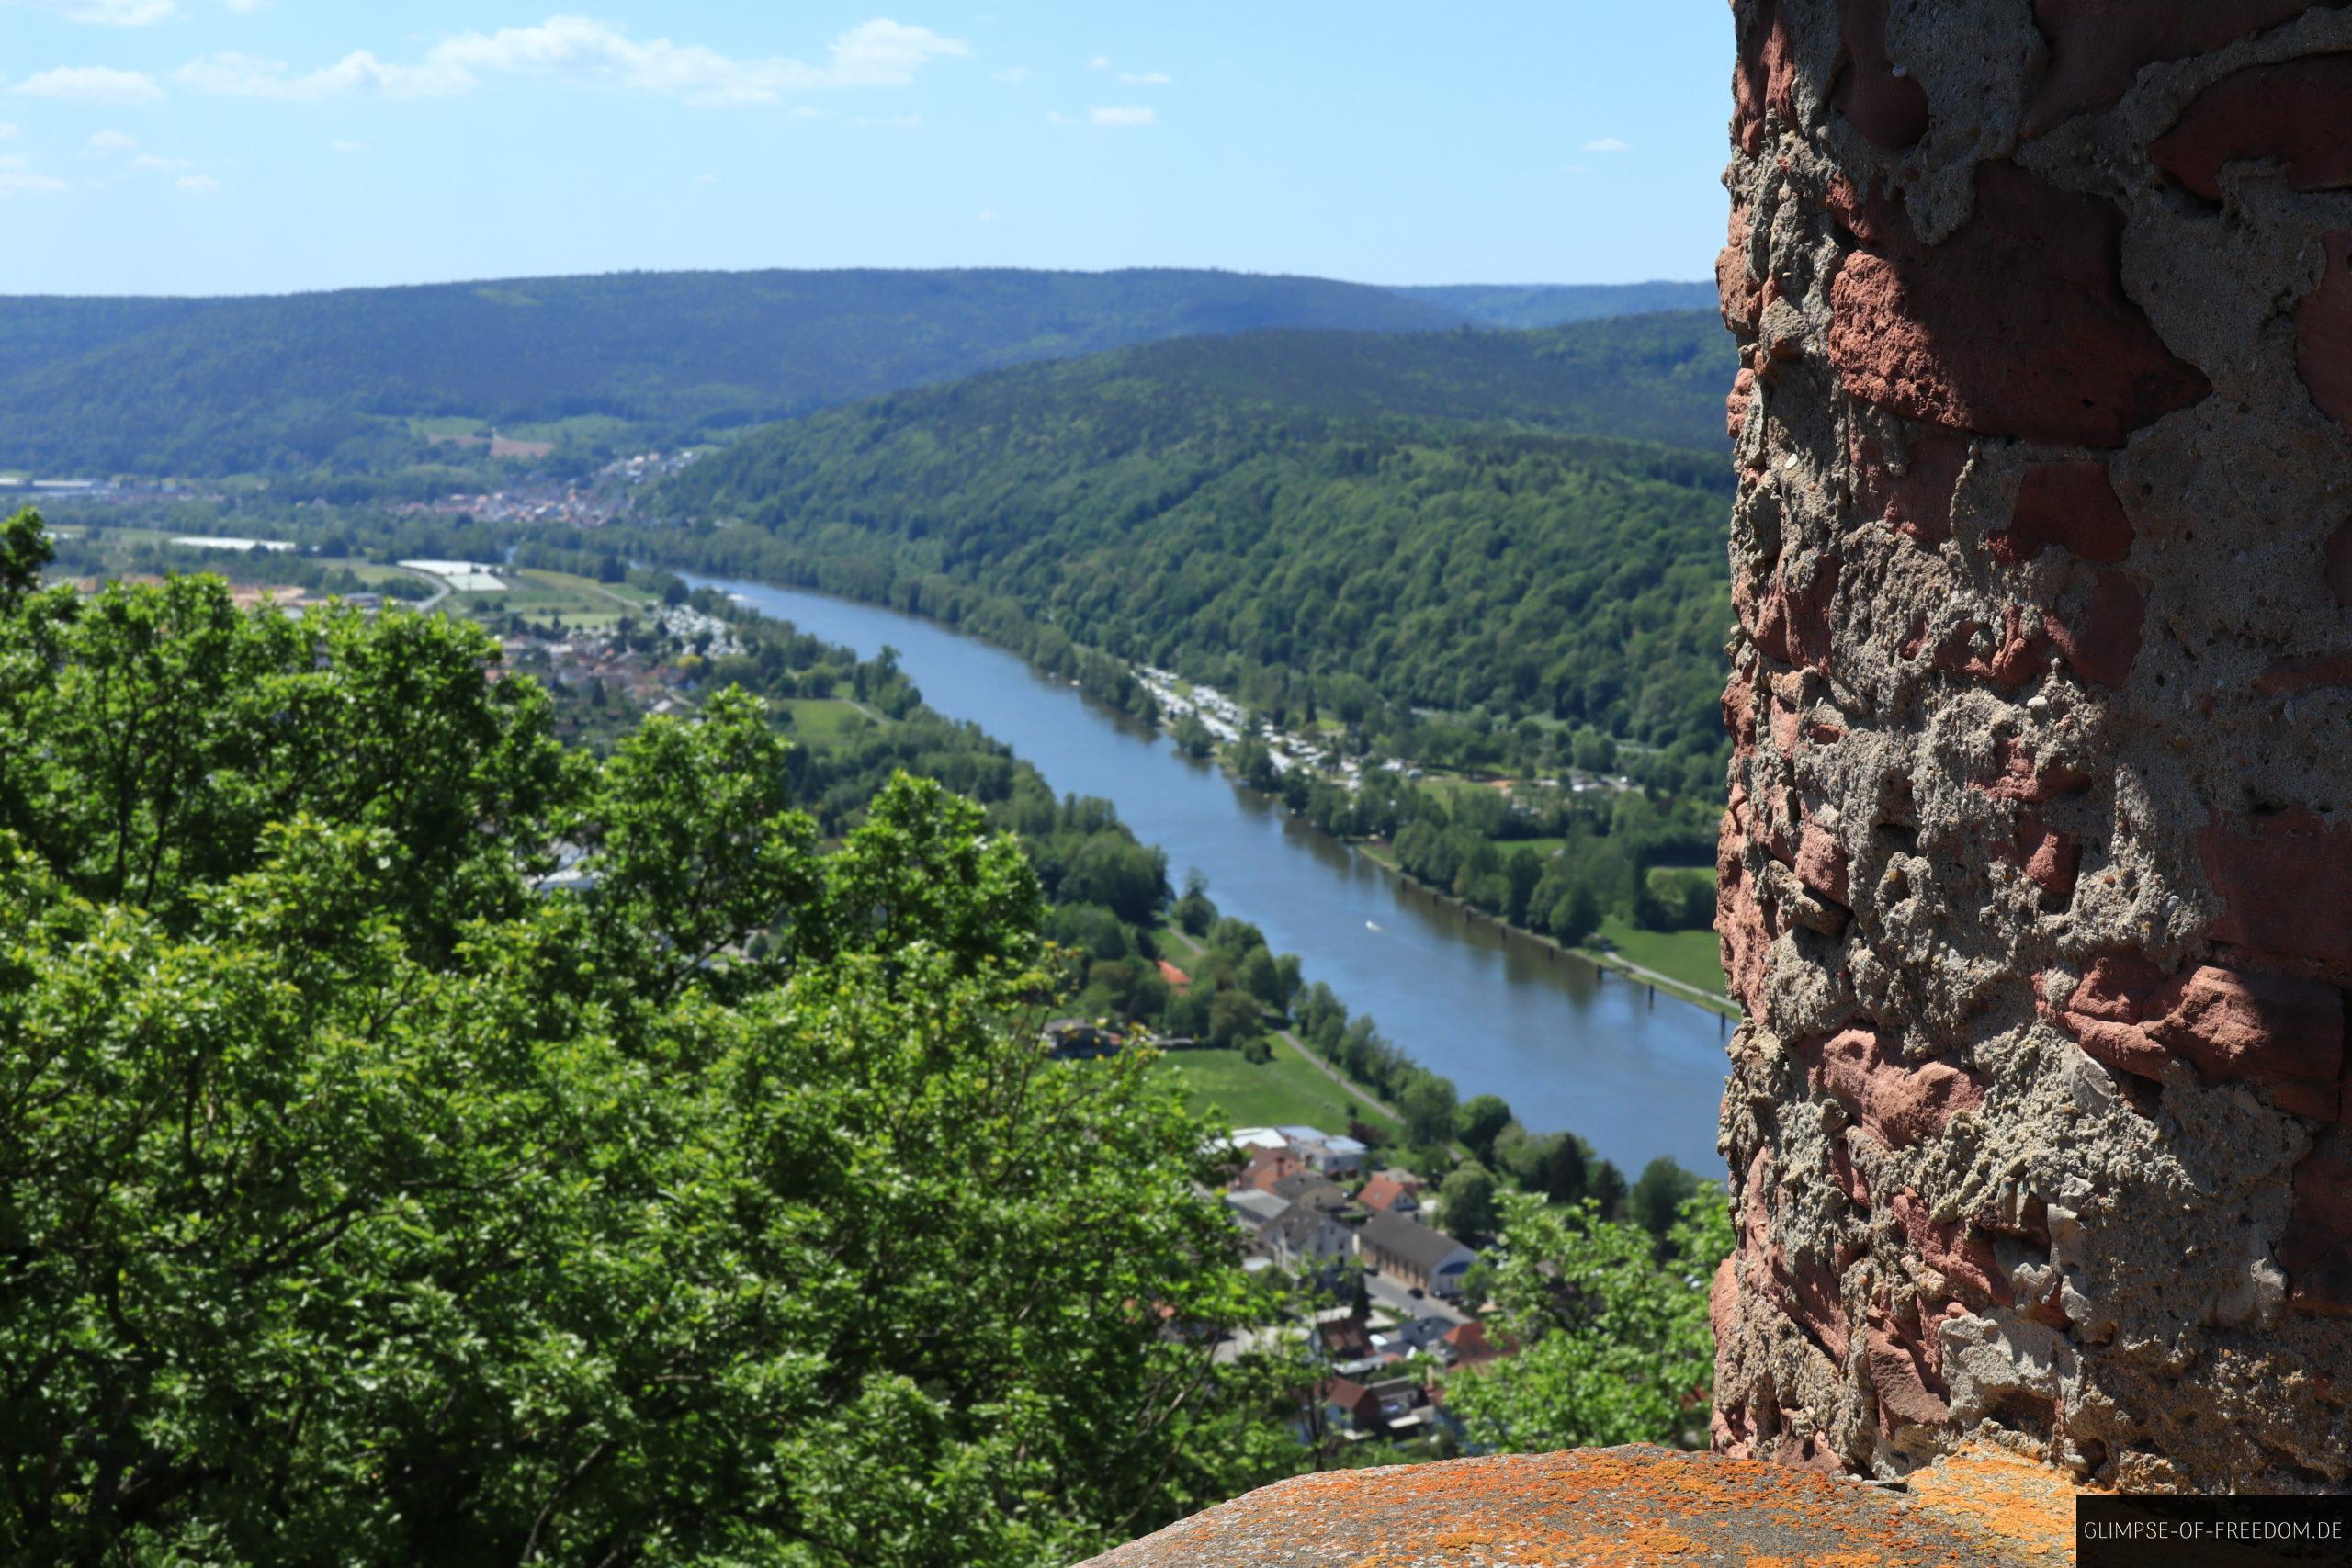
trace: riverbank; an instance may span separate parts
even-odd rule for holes
[[[1402,869],[1385,847],[1360,841],[1349,847],[1466,920],[1498,927],[1546,951],[1586,963],[1600,972],[1619,974],[1633,982],[1729,1020],[1740,1018],[1739,1008],[1726,996],[1611,949],[1566,945],[1548,936],[1510,923],[1423,881]],[[1613,914],[1602,926],[1605,933],[1613,926],[1631,934],[1635,931]],[[1679,933],[1634,933],[1670,937]]]

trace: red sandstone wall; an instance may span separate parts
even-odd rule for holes
[[[2352,8],[2286,0],[1737,0],[1730,240],[1718,266],[1726,320],[1747,356],[1727,410],[1743,481],[1733,526],[1734,673],[1724,700],[1736,749],[1718,869],[1724,963],[1746,1009],[1723,1115],[1743,1244],[1716,1283],[1720,1449],[1895,1474],[1976,1431],[2132,1488],[2352,1486],[2352,1127],[2344,989],[2352,984]]]

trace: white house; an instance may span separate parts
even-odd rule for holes
[[[1261,1230],[1255,1247],[1295,1279],[1313,1278],[1331,1273],[1354,1249],[1355,1234],[1335,1215],[1308,1202],[1293,1202]]]

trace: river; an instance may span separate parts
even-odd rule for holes
[[[934,711],[976,724],[1035,767],[1057,792],[1108,798],[1139,839],[1166,850],[1175,881],[1198,867],[1222,911],[1256,923],[1275,951],[1298,953],[1308,979],[1328,982],[1351,1011],[1370,1014],[1387,1036],[1470,1095],[1500,1094],[1531,1130],[1574,1130],[1633,1177],[1650,1158],[1667,1154],[1704,1177],[1722,1173],[1714,1140],[1726,1024],[1715,1015],[1616,976],[1452,907],[1181,751],[1153,729],[1036,672],[1016,656],[931,622],[879,607],[752,582],[680,574],[737,596],[764,613],[869,658],[888,645]]]

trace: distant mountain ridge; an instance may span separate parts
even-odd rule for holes
[[[517,426],[593,418],[628,425],[632,439],[684,439],[1015,363],[1075,355],[1169,336],[1291,325],[1419,332],[1458,324],[1459,316],[1376,288],[1317,279],[1168,270],[1088,274],[1002,271],[679,273],[514,280],[204,301],[0,300],[0,339],[25,321],[41,346],[1,357],[0,467],[208,474],[380,465],[420,455],[409,419],[458,416]]]
[[[1712,281],[1654,281],[1617,285],[1459,285],[1398,288],[1394,292],[1462,315],[1481,325],[1507,329],[1538,329],[1609,317],[1670,311],[1714,310],[1717,306],[1717,288]]]
[[[531,429],[578,459],[624,445],[673,445],[870,397],[1036,360],[1068,358],[1170,338],[1292,327],[1410,333],[1494,322],[1514,307],[1499,299],[1453,305],[1413,292],[1317,278],[1171,269],[1073,273],[986,270],[615,274],[222,299],[0,298],[0,470],[193,475],[383,472],[446,458],[414,421],[451,419]]]

